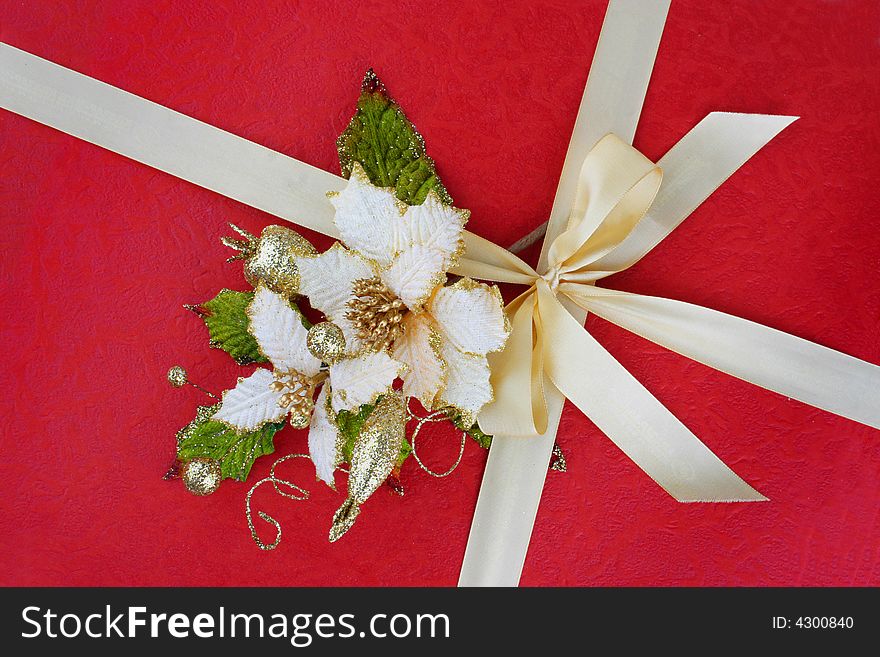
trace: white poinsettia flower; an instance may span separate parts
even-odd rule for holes
[[[463,278],[451,285],[438,288],[426,305],[426,312],[405,317],[403,334],[393,345],[392,356],[406,365],[403,390],[406,395],[418,398],[426,408],[451,407],[457,409],[468,426],[474,422],[483,406],[494,399],[487,354],[502,350],[510,333],[510,325],[504,310],[504,302],[497,287]]]
[[[247,311],[249,318],[249,330],[254,337],[262,354],[270,361],[273,369],[258,368],[251,376],[239,379],[236,387],[224,392],[221,407],[211,418],[223,422],[239,432],[254,432],[267,423],[281,421],[289,416],[292,425],[300,429],[310,424],[309,447],[319,478],[333,486],[332,474],[338,462],[337,443],[337,429],[330,414],[345,410],[356,410],[360,405],[374,402],[378,396],[388,391],[404,367],[384,352],[368,352],[336,361],[327,368],[307,348],[308,330],[303,326],[301,314],[283,297],[260,284]],[[314,399],[315,390],[323,384],[317,403]]]
[[[486,354],[502,349],[510,332],[498,288],[463,279],[445,288],[446,275],[463,250],[463,231],[469,212],[445,205],[432,189],[422,205],[408,207],[397,199],[392,189],[373,186],[361,166],[355,165],[346,189],[330,197],[336,209],[335,222],[343,240],[321,255],[296,259],[301,278],[300,290],[314,306],[343,329],[349,353],[389,350],[395,358],[406,365],[403,394],[417,398],[427,407],[454,406],[471,422],[482,407],[493,399]]]

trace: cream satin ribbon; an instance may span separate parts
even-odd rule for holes
[[[492,381],[497,397],[479,416],[482,430],[500,436],[533,436],[547,432],[546,389],[550,383],[600,427],[636,464],[679,501],[749,501],[766,499],[739,478],[603,349],[560,302],[561,298],[671,349],[750,382],[880,429],[880,367],[748,321],[689,304],[598,288],[595,282],[627,266],[632,259],[615,254],[644,218],[660,188],[662,170],[613,134],[601,139],[588,154],[581,169],[575,199],[565,230],[550,243],[546,266],[539,272],[515,255],[482,238],[468,236],[467,252],[455,273],[488,280],[529,285],[529,289],[507,306],[513,330],[505,350],[491,357]]]
[[[627,145],[634,134],[669,4],[668,0],[611,0],[564,166],[538,269],[490,242],[466,232],[467,253],[458,271],[486,279],[526,284],[530,288],[509,307],[515,328],[507,350],[494,358],[498,404],[488,407],[480,419],[485,429],[495,432],[459,584],[516,584],[523,563],[565,394],[643,469],[679,500],[758,500],[764,498],[736,476],[582,328],[588,310],[657,343],[756,384],[880,429],[880,368],[766,327],[686,303],[599,288],[596,280],[634,264],[669,233],[722,182],[794,118],[724,113],[710,113],[655,165]],[[318,232],[337,237],[325,191],[342,189],[344,179],[5,44],[0,44],[0,106]]]

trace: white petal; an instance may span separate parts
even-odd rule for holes
[[[419,245],[429,247],[444,254],[444,270],[451,268],[463,248],[462,234],[464,226],[469,216],[469,211],[459,209],[443,204],[432,189],[423,204],[416,206],[409,206],[404,216],[404,233],[400,238],[405,241],[401,246]]]
[[[425,314],[410,314],[405,321],[404,335],[394,343],[393,357],[408,367],[403,374],[403,391],[406,396],[417,398],[426,409],[432,409],[435,397],[445,383],[446,367],[441,355],[441,338],[429,317]]]
[[[344,190],[330,197],[330,201],[336,209],[335,222],[345,245],[382,266],[388,265],[395,254],[396,235],[401,231],[404,206],[396,197],[392,189],[379,187],[372,185],[362,167],[356,163],[353,168],[348,184]]]
[[[453,406],[461,412],[466,426],[471,425],[484,405],[493,400],[493,391],[490,382],[490,370],[486,357],[462,353],[445,339],[441,348],[441,354],[447,365],[447,377],[445,386],[438,396],[439,401],[445,405]]]
[[[313,307],[324,313],[328,320],[338,324],[345,334],[347,351],[353,353],[360,349],[362,341],[358,338],[351,324],[345,317],[348,308],[346,304],[352,296],[352,285],[355,280],[374,277],[373,272],[365,260],[337,243],[318,257],[296,259],[301,278],[300,293],[306,296]]]
[[[330,366],[331,404],[334,411],[358,409],[361,405],[374,402],[376,397],[386,392],[403,369],[401,364],[383,351],[372,353],[366,353],[356,357],[344,359]]]
[[[431,248],[419,245],[415,245],[403,251],[395,260],[391,267],[380,275],[382,280],[395,295],[399,298],[412,310],[418,312],[436,288],[445,282],[444,263],[444,253]]]
[[[328,387],[324,385],[315,403],[315,407],[310,424],[308,439],[309,452],[316,469],[317,478],[325,482],[329,486],[335,489],[334,472],[340,460],[338,441],[339,433],[337,426],[331,419],[327,410],[327,393]]]
[[[330,249],[315,257],[301,257],[296,259],[301,278],[300,292],[308,297],[311,305],[325,314],[330,321],[335,321],[347,311],[346,303],[351,297],[352,284],[357,279],[373,277],[373,273],[366,261],[336,242]]]
[[[308,350],[306,346],[307,331],[303,325],[299,311],[291,306],[285,298],[259,284],[253,300],[247,309],[247,313],[250,320],[248,329],[256,340],[263,355],[271,361],[275,369],[283,372],[296,371],[309,376],[313,376],[318,373],[321,363]]]
[[[439,325],[445,337],[451,341],[460,351],[471,354],[482,355],[502,349],[510,332],[509,322],[503,310],[503,301],[497,287],[479,283],[467,278],[463,278],[454,284],[440,289],[431,301],[430,312]]]
[[[280,421],[287,415],[288,410],[279,406],[278,401],[283,392],[274,392],[269,386],[274,380],[274,376],[268,369],[259,368],[249,378],[239,378],[236,387],[223,393],[222,406],[211,418],[222,421],[238,431],[255,431],[267,423]]]

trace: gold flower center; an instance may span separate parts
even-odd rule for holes
[[[269,386],[275,392],[283,392],[278,401],[279,406],[290,409],[292,413],[303,415],[309,415],[314,405],[314,392],[317,385],[325,378],[326,374],[322,373],[315,377],[309,377],[299,372],[293,371],[283,373],[276,371],[274,375],[276,379]]]
[[[346,317],[352,324],[359,338],[363,340],[369,349],[378,351],[386,348],[403,335],[403,319],[407,309],[404,303],[377,277],[353,281],[353,297],[347,303],[350,310],[346,313]]]

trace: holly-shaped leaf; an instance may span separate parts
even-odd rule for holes
[[[343,176],[349,178],[354,161],[360,163],[374,185],[394,188],[399,199],[409,205],[418,205],[424,202],[429,191],[433,189],[444,203],[451,204],[452,200],[436,173],[433,160],[426,154],[424,140],[396,103],[388,94],[383,84],[370,68],[364,77],[355,115],[336,142]]]
[[[238,364],[262,363],[266,361],[259,349],[256,341],[248,330],[249,319],[245,311],[255,296],[253,292],[239,292],[223,288],[216,297],[198,306],[186,306],[200,316],[208,328],[211,347],[222,349],[231,355]]]
[[[266,424],[257,431],[239,433],[223,422],[212,420],[207,420],[200,423],[181,440],[178,449],[178,459],[183,462],[199,457],[210,457],[220,462],[223,477],[245,481],[256,458],[274,452],[273,440],[275,433],[285,426],[283,422]]]

